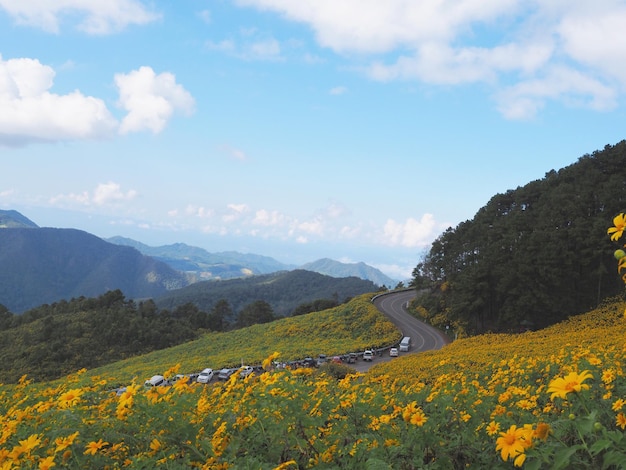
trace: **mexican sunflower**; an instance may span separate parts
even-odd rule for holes
[[[496,451],[500,451],[501,457],[505,462],[510,458],[514,460],[514,466],[520,466],[524,463],[526,456],[525,451],[531,444],[527,430],[523,428],[519,428],[515,425],[513,425],[505,432],[500,432],[500,437],[497,438],[496,443]]]
[[[552,380],[549,385],[548,389],[548,393],[551,393],[551,399],[559,397],[566,400],[568,394],[572,392],[578,392],[589,389],[589,385],[582,383],[589,378],[593,378],[592,374],[586,370],[580,373],[575,372],[571,372],[564,377],[559,377]]]
[[[624,231],[626,227],[626,218],[624,213],[621,213],[615,216],[613,220],[614,226],[609,228],[607,231],[607,234],[611,235],[611,240],[616,241],[621,238]]]

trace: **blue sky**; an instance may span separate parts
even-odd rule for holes
[[[83,229],[101,237],[126,236],[154,246],[182,242],[215,252],[230,250],[267,255],[286,263],[299,264],[326,257],[346,262],[366,262],[398,280],[407,278],[435,238],[447,228],[472,217],[492,196],[544,177],[546,172],[575,163],[579,157],[624,139],[626,75],[626,1],[410,0],[182,0],[172,1],[110,0],[0,0],[0,209],[16,209],[41,226]]]

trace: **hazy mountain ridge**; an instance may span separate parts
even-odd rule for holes
[[[175,269],[189,273],[195,281],[239,278],[252,275],[265,274],[280,271],[295,269],[295,265],[287,265],[267,256],[252,254],[244,254],[232,251],[212,253],[202,248],[188,245],[184,243],[179,243],[154,247],[146,245],[133,239],[118,236],[109,238],[106,241],[120,245],[132,246],[144,254],[160,260],[168,264]]]
[[[13,210],[0,210],[0,228],[39,228],[39,226],[29,219],[17,211]]]
[[[163,294],[168,290],[182,287],[188,284],[184,274],[175,270],[165,263],[144,255],[134,248],[111,244],[89,233],[74,229],[46,228],[0,228],[0,303],[16,314],[43,304],[83,296],[96,296],[111,290],[120,289],[130,298],[151,298]]]
[[[395,286],[399,281],[393,279],[387,276],[377,269],[362,262],[354,263],[343,263],[327,258],[323,258],[316,261],[304,264],[299,268],[335,277],[342,277],[355,276],[364,279],[370,280],[379,286],[386,286],[391,288]]]
[[[224,280],[297,269],[302,269],[337,278],[354,277],[371,281],[378,286],[394,287],[399,281],[387,276],[377,269],[362,262],[356,263],[344,263],[327,258],[323,258],[300,266],[284,264],[270,257],[253,254],[245,254],[233,251],[214,253],[209,252],[201,248],[180,243],[155,247],[149,246],[135,240],[118,236],[106,239],[113,243],[134,247],[144,254],[151,256],[164,262],[176,269],[190,274],[196,281],[207,280]]]

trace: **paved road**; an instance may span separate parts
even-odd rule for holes
[[[416,294],[414,290],[408,290],[384,294],[376,297],[373,304],[383,313],[399,328],[403,336],[407,336],[411,337],[411,348],[409,352],[400,352],[400,356],[417,352],[442,348],[442,347],[450,342],[449,338],[439,330],[418,320],[406,311],[406,307],[409,301],[414,298]],[[367,371],[371,365],[385,361],[394,360],[388,356],[388,351],[384,351],[382,356],[376,356],[372,363],[359,360],[354,366],[358,371],[363,372]]]

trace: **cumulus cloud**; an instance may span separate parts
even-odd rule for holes
[[[403,222],[398,222],[389,218],[384,227],[385,243],[392,246],[415,247],[424,246],[431,242],[435,229],[437,229],[433,214],[424,214],[420,220],[409,218]]]
[[[56,141],[105,138],[113,134],[117,126],[117,122],[108,110],[103,100],[83,94],[77,90],[65,95],[60,95],[50,92],[56,72],[51,67],[41,64],[37,59],[23,58],[4,60],[0,57],[0,144],[11,145],[21,145],[30,141]]]
[[[176,111],[188,114],[193,111],[194,101],[190,94],[179,84],[171,73],[156,74],[150,67],[143,67],[128,74],[119,74],[114,77],[120,94],[119,105],[128,112],[120,123],[109,110],[103,99],[85,95],[78,90],[62,95],[51,92],[56,74],[51,67],[31,58],[19,58],[4,60],[0,57],[0,146],[20,146],[35,142],[55,142],[79,140],[109,139],[119,132],[123,134],[148,130],[157,133],[162,131]]]
[[[103,35],[121,30],[130,25],[142,25],[159,19],[160,15],[147,9],[140,1],[134,0],[63,0],[41,1],[13,0],[0,0],[0,8],[5,10],[19,24],[36,27],[51,33],[58,33],[60,29],[60,22],[64,19],[78,19],[77,29],[91,35]]]
[[[86,191],[75,193],[60,194],[49,199],[49,203],[55,206],[66,207],[77,206],[117,206],[121,203],[127,202],[135,199],[138,194],[136,190],[123,191],[120,184],[113,182],[99,183],[92,192]]]
[[[376,80],[411,80],[436,85],[451,85],[471,83],[487,83],[492,89],[500,110],[505,117],[515,119],[530,119],[549,102],[556,101],[569,106],[582,106],[597,110],[614,108],[626,88],[626,38],[622,30],[626,20],[626,4],[612,0],[557,2],[506,0],[454,0],[443,2],[413,2],[405,0],[345,0],[339,3],[332,0],[237,0],[237,4],[276,12],[288,20],[306,24],[312,29],[319,44],[349,58],[352,52],[366,74]]]
[[[162,131],[174,112],[179,111],[190,115],[195,105],[193,97],[181,85],[176,83],[175,75],[166,72],[157,75],[151,67],[144,66],[128,74],[115,74],[115,83],[119,90],[120,97],[119,105],[129,112],[121,122],[120,130],[121,134],[146,130],[158,133]]]

